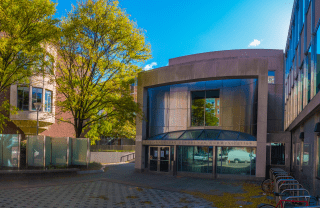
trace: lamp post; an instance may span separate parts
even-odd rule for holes
[[[40,102],[36,102],[38,103],[34,103],[35,109],[36,107],[37,115],[37,131],[36,135],[38,135],[39,121],[38,116],[39,112],[41,109],[42,103]]]

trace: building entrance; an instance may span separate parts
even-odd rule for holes
[[[169,146],[150,146],[149,149],[149,170],[152,171],[165,172],[169,172],[170,170],[170,163],[171,157],[170,152],[171,147]]]

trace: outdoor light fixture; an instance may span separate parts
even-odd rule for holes
[[[299,138],[303,141],[304,141],[304,132],[300,132]]]
[[[39,121],[38,116],[39,112],[41,109],[42,103],[40,102],[36,102],[38,103],[34,103],[35,109],[36,107],[37,115],[37,131],[36,135],[38,135]]]
[[[320,122],[319,122],[317,123],[316,124],[314,130],[314,132],[316,132],[320,133]]]

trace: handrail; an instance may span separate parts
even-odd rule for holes
[[[133,158],[131,159],[135,159],[135,152],[133,153],[131,153],[127,155],[121,156],[120,161],[121,162],[125,162],[129,160],[129,156],[132,155],[133,155]],[[128,159],[126,161],[122,161],[122,157],[123,159],[125,157]]]

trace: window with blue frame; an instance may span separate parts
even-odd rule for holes
[[[37,88],[33,87],[32,90],[32,110],[36,110],[35,105],[34,107],[34,103],[42,102],[42,88]]]
[[[51,114],[52,110],[52,91],[46,90],[45,91],[45,112],[50,112]]]
[[[320,31],[318,28],[316,38],[315,43],[316,41],[316,48],[315,46],[316,52],[316,56],[315,60],[316,66],[315,65],[316,69],[316,93],[318,93],[320,89]]]
[[[302,16],[301,20],[302,18],[301,31],[303,27],[302,27],[305,21],[305,0],[300,0],[301,5],[301,9],[302,11],[301,12]]]
[[[311,46],[309,46],[308,54],[306,58],[307,60],[307,80],[308,78],[307,85],[307,100],[308,104],[310,102],[311,94]]]

